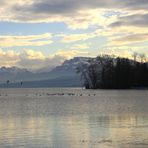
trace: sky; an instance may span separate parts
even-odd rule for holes
[[[76,0],[4,0],[0,0],[0,66],[4,66],[8,67],[15,66],[22,68],[26,68],[33,71],[44,68],[52,68],[61,64],[64,60],[79,56],[93,57],[102,54],[113,54],[119,56],[132,58],[134,52],[148,56],[148,5],[148,0]]]

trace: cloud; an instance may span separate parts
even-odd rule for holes
[[[52,35],[50,33],[46,33],[46,34],[37,35],[33,35],[19,36],[0,36],[0,47],[6,47],[21,46],[40,46],[47,45],[52,43],[52,39],[51,41]]]
[[[132,59],[133,57],[133,55],[134,51],[130,50],[129,51],[129,47],[125,47],[119,48],[115,47],[117,48],[113,47],[109,47],[111,48],[106,48],[100,52],[102,53],[100,54],[107,54],[113,56],[121,57],[122,54],[122,57],[127,58],[128,58]]]
[[[88,56],[89,52],[87,51],[71,50],[69,51],[62,50],[59,50],[56,54],[56,55],[64,57],[67,59],[69,59],[76,56]]]
[[[24,49],[24,50],[19,52],[15,52],[12,50],[5,51],[2,49],[0,49],[0,67],[4,66],[9,67],[16,66],[21,68],[25,68],[30,70],[32,71],[36,71],[40,69],[47,70],[49,71],[50,70],[55,67],[60,65],[67,59],[74,58],[72,57],[79,56],[87,56],[89,52],[85,51],[71,50],[67,51],[63,50],[59,50],[54,54],[50,55],[46,55],[39,51],[35,51],[30,49]]]
[[[66,43],[76,42],[79,41],[84,41],[95,37],[97,36],[93,33],[82,33],[80,34],[69,34],[65,35],[67,34],[63,35],[65,34],[59,36],[63,37],[62,38],[61,42]]]
[[[35,70],[41,69],[47,67],[48,69],[49,70],[56,66],[60,65],[66,58],[66,57],[58,55],[49,55],[45,56],[42,52],[36,51],[30,49],[26,49],[20,52],[15,52],[12,50],[5,51],[2,49],[0,49],[0,67],[4,66],[9,67],[16,66],[22,68],[26,68],[32,71],[37,71]]]
[[[115,22],[110,25],[112,27],[127,26],[131,26],[144,27],[148,27],[148,18],[147,20],[148,16],[148,13],[144,14],[136,14],[132,15],[124,16],[118,18],[118,21]]]
[[[97,29],[95,32],[96,36],[100,36],[101,38],[101,36],[106,38],[107,42],[106,41],[107,46],[113,46],[115,47],[120,46],[120,47],[124,45],[129,45],[137,43],[139,44],[140,43],[142,47],[143,45],[141,44],[145,44],[148,40],[147,38],[148,32],[148,27],[131,26],[126,26],[122,25],[124,26],[113,27],[109,27],[104,29]]]
[[[22,3],[14,5],[13,5],[12,9],[18,11],[28,12],[44,14],[65,14],[69,14],[77,12],[82,9],[87,9],[104,8],[115,8],[138,9],[147,9],[148,3],[148,1],[146,0],[125,0],[127,1],[119,0],[91,0],[93,1],[87,0],[83,1],[77,0],[40,0],[30,0],[32,1],[28,4],[27,2],[24,6]]]
[[[108,37],[117,36],[115,37],[120,36],[120,37],[130,35],[134,33],[135,34],[143,34],[148,33],[148,28],[146,27],[144,27],[140,28],[142,27],[128,26],[121,26],[117,27],[113,27],[115,28],[110,27],[103,29],[97,29],[95,32],[96,35],[99,36],[104,36],[110,38]]]
[[[47,68],[49,70],[61,64],[65,59],[65,57],[64,56],[56,55],[49,55],[45,56],[42,52],[36,51],[34,51],[29,49],[27,50],[28,49],[24,50],[24,51],[20,53],[19,60],[16,64],[17,65],[20,67],[29,69],[30,70],[35,71],[41,69]]]
[[[74,29],[81,29],[81,28],[85,29],[89,27],[91,25],[106,25],[110,22],[111,23],[117,17],[114,17],[120,13],[115,13],[115,11],[119,11],[121,14],[122,12],[131,10],[136,12],[137,10],[146,11],[148,10],[148,1],[146,0],[91,0],[93,1],[87,0],[84,1],[80,0],[17,0],[9,1],[11,0],[6,0],[2,3],[1,1],[0,16],[0,20],[2,21],[23,22],[27,23],[32,22],[32,23],[41,22],[63,22],[67,24],[69,28]],[[106,11],[114,12],[112,15],[107,15],[106,17]]]
[[[4,52],[1,48],[0,50],[0,60],[1,58],[0,62],[0,66],[12,66],[16,64],[19,60],[19,54],[14,52],[13,50],[5,51]]]
[[[144,42],[148,41],[148,33],[144,33],[146,34],[133,34],[121,37],[112,37],[110,40],[109,44],[112,45],[126,45],[136,43]]]
[[[39,59],[41,60],[45,58],[45,57],[42,52],[38,51],[34,51],[29,49],[24,50],[20,55],[20,58],[23,59],[27,57],[28,60],[32,60]]]
[[[77,50],[80,49],[78,50],[83,49],[88,49],[89,47],[89,45],[85,43],[86,44],[76,44],[71,47],[72,50]]]
[[[140,58],[140,55],[145,55],[145,60],[148,60],[147,52],[147,48],[142,47],[138,47],[134,46],[132,48],[128,46],[124,46],[120,47],[116,46],[116,47],[109,46],[104,48],[103,48],[100,53],[101,54],[106,54],[114,56],[127,58],[134,59],[134,53],[137,53],[138,54],[138,58]]]

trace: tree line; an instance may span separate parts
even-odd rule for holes
[[[133,60],[126,58],[111,56],[107,55],[99,56],[98,57],[89,59],[87,63],[81,63],[77,68],[77,73],[79,73],[80,74],[86,89],[121,89],[140,88],[148,88],[148,61],[147,63],[144,57],[146,57],[141,55],[141,60],[137,61],[136,57],[136,53],[134,56],[134,60]]]

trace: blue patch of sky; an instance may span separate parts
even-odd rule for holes
[[[106,37],[97,37],[93,39],[91,39],[88,41],[92,44],[91,45],[90,51],[96,55],[100,53],[103,46],[105,46],[107,41]]]
[[[96,29],[102,29],[102,26],[99,26],[99,24],[95,25],[90,25],[89,28],[83,29],[69,29],[69,32],[67,33],[72,34],[77,34],[90,33],[94,32]]]
[[[55,34],[64,33],[64,34],[69,33],[89,33],[97,29],[101,28],[101,26],[92,25],[87,29],[78,29],[72,30],[74,29],[69,29],[65,23],[22,23],[6,22],[0,22],[0,35],[34,35],[46,33],[51,33]]]
[[[103,16],[108,18],[112,16],[120,16],[122,13],[118,11],[109,11],[105,12]]]
[[[0,22],[0,35],[27,35],[49,33],[53,33],[66,32],[67,30],[66,25],[63,23],[20,23],[4,22]]]

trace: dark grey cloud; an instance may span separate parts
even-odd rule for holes
[[[5,4],[5,0],[0,0],[0,4]]]
[[[70,2],[66,0],[65,2],[56,0],[54,1],[47,0],[43,1],[39,1],[35,2],[31,5],[24,5],[20,7],[19,5],[15,5],[13,8],[14,10],[19,11],[23,11],[35,13],[43,13],[48,14],[46,13],[54,14],[58,14],[69,13],[71,10],[71,12],[76,10],[78,7],[78,5],[71,3]]]
[[[127,16],[121,17],[119,17],[118,21],[113,23],[110,25],[111,27],[126,26],[131,26],[144,27],[148,27],[148,14],[136,14],[134,15]]]
[[[134,9],[139,9],[137,10],[141,9],[146,10],[148,9],[148,0],[123,0],[124,6],[125,8],[125,5],[127,9],[131,9],[129,8]]]
[[[116,38],[110,41],[111,44],[114,45],[127,45],[131,44],[140,43],[147,42],[148,40],[148,33],[145,33],[141,34],[133,34],[125,36],[118,38]]]
[[[145,34],[134,34],[122,37],[117,40],[120,41],[129,41],[127,42],[132,41],[134,41],[132,42],[137,41],[142,41],[147,39],[148,35],[147,33]]]
[[[135,9],[142,9],[147,10],[148,8],[148,0],[34,0],[34,1],[32,4],[18,5],[15,4],[12,9],[16,11],[38,13],[61,14],[65,14],[77,12],[77,11],[82,9],[97,8],[116,8]]]

